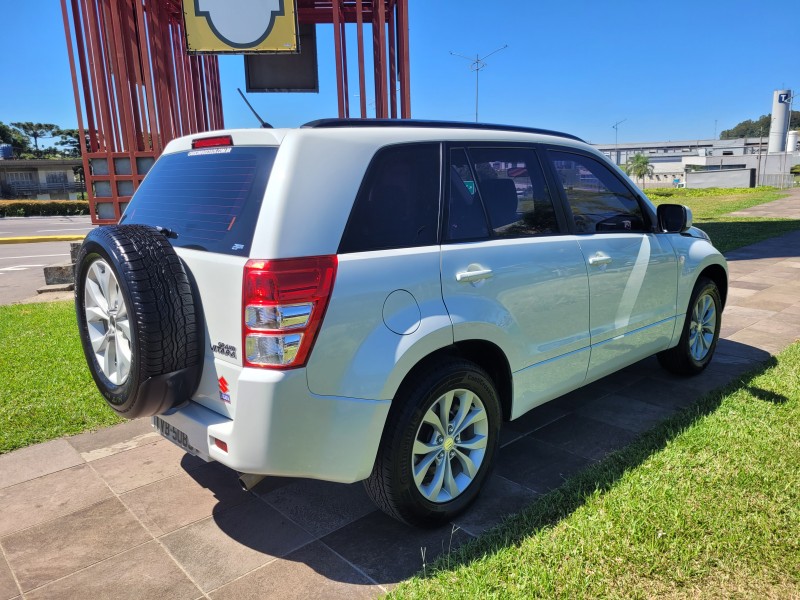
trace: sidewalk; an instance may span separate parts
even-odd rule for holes
[[[250,493],[240,492],[233,472],[188,456],[156,434],[145,421],[134,421],[93,433],[55,440],[0,457],[0,599],[81,598],[348,598],[375,597],[422,568],[421,548],[426,562],[486,530],[596,461],[631,442],[637,435],[763,361],[800,337],[800,231],[729,252],[730,288],[717,355],[703,375],[686,380],[668,375],[653,357],[537,409],[503,427],[497,468],[477,504],[450,526],[429,532],[407,528],[374,509],[360,484],[343,485],[307,480],[267,478]],[[800,204],[800,196],[793,194],[794,204],[785,199],[760,207],[783,215]]]

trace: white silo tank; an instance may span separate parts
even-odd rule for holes
[[[800,138],[800,131],[795,130],[788,132],[787,141],[787,152],[797,152],[798,141]]]
[[[789,112],[790,110],[791,90],[775,90],[773,96],[772,115],[769,134],[768,149],[768,153],[780,153],[786,151],[786,142],[790,116]]]

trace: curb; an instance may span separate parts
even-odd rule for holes
[[[84,239],[85,234],[80,235],[65,235],[43,236],[9,237],[11,238],[0,238],[0,244],[31,243],[61,241],[80,241]]]

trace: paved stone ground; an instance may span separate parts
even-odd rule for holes
[[[268,478],[248,494],[240,491],[230,470],[189,457],[154,433],[147,422],[135,421],[108,429],[36,445],[0,457],[0,600],[56,598],[352,598],[376,596],[422,568],[421,549],[425,549],[427,561],[493,526],[591,464],[631,442],[637,435],[763,361],[800,337],[800,231],[729,253],[731,287],[716,357],[705,373],[689,380],[667,375],[652,358],[538,408],[504,427],[498,466],[479,502],[451,526],[428,532],[408,528],[376,511],[359,484],[340,485],[308,480]]]

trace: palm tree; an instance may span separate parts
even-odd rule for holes
[[[650,162],[649,157],[641,153],[637,153],[633,157],[629,158],[624,167],[626,174],[635,176],[641,179],[643,189],[645,187],[644,176],[653,176],[654,169]]]

